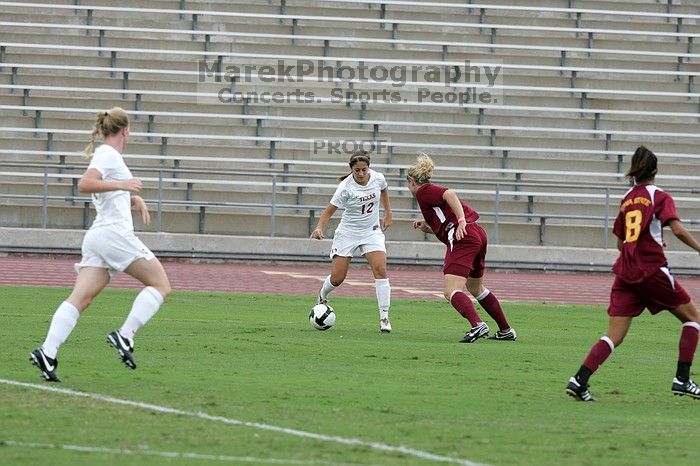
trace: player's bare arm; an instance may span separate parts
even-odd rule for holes
[[[134,193],[140,192],[143,183],[137,178],[133,178],[126,180],[118,181],[114,180],[114,181],[103,180],[100,171],[94,168],[90,168],[86,170],[78,184],[79,192],[88,194],[122,190],[128,191]]]
[[[381,204],[384,211],[384,219],[383,223],[382,230],[385,231],[390,227],[393,222],[393,216],[392,212],[389,198],[388,189],[381,190],[380,199]]]
[[[700,244],[692,235],[682,224],[679,220],[673,220],[668,224],[673,234],[681,241],[688,246],[700,253]]]
[[[313,239],[324,239],[323,231],[325,227],[329,221],[331,217],[336,211],[337,207],[329,203],[320,216],[318,223],[316,227],[312,232],[310,238]]]
[[[458,223],[455,233],[455,239],[459,241],[466,235],[466,221],[464,211],[457,195],[453,190],[449,189],[443,193],[443,198],[455,215],[457,219]]]

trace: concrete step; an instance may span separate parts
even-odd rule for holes
[[[444,109],[433,107],[423,107],[420,112],[413,111],[410,106],[382,110],[377,106],[370,105],[363,115],[368,120],[423,121],[421,122],[460,124],[474,124],[478,122],[478,113],[475,109],[469,112]],[[590,114],[569,113],[541,110],[500,110],[498,106],[487,109],[484,113],[485,121],[495,124],[507,124],[510,118],[511,124],[530,119],[549,122],[553,125],[557,122],[581,120],[583,127],[593,127],[594,115]],[[697,112],[698,108],[697,103],[645,102],[634,100],[625,101],[593,98],[588,101],[589,108],[616,109],[633,112],[637,110],[648,110],[672,112]],[[166,112],[189,112],[218,113],[222,115],[231,115],[242,114],[242,105],[224,106],[217,104],[192,104],[151,100],[145,96],[140,107],[143,111]],[[115,104],[113,98],[92,99],[79,96],[70,98],[37,92],[30,94],[30,105],[50,107],[87,108],[109,108]],[[600,118],[602,127],[614,128],[617,123],[630,122],[630,127],[638,123],[641,127],[648,122],[658,125],[657,129],[670,122],[694,124],[698,121],[693,117],[668,117],[602,114]],[[314,105],[313,117],[332,119],[355,119],[360,121],[361,113],[357,108],[340,105],[328,106]],[[295,117],[309,117],[308,105],[302,104],[282,106],[250,106],[249,114],[265,114]],[[508,104],[519,105],[556,106],[577,108],[580,103],[578,99],[536,98],[509,98]],[[9,91],[0,91],[0,103],[4,105],[22,105],[22,96],[20,91],[10,95]],[[133,95],[128,100],[120,103],[126,110],[134,109]],[[156,117],[156,122],[161,121],[162,117]],[[133,119],[137,121],[139,117],[134,115]]]
[[[411,112],[415,102],[422,102],[421,111],[459,115],[459,106],[438,106],[445,102],[445,92],[455,93],[461,90],[430,86],[428,93],[419,97],[417,86],[395,87],[387,83],[383,88],[381,84],[367,85],[356,85],[353,96],[367,98],[362,92],[367,90],[376,93],[386,88],[388,92],[396,92],[400,97],[413,105],[390,106],[383,102],[390,97],[377,94],[376,103],[368,102],[366,112]],[[559,77],[550,79],[519,76],[520,82],[505,84],[533,87],[519,91],[496,89],[492,92],[497,96],[502,95],[500,102],[508,105],[580,108],[581,104],[580,94],[573,96],[563,92],[552,93],[536,90],[537,85],[569,89],[571,78]],[[111,99],[123,97],[120,91],[124,86],[123,73],[116,73],[112,78],[106,73],[70,76],[66,73],[51,77],[46,72],[28,71],[23,70],[16,80],[18,85],[46,86],[49,81],[54,86],[80,87],[102,89],[114,89],[114,92],[104,93],[93,92],[86,94],[94,99]],[[176,81],[172,76],[161,81],[152,76],[147,79],[136,79],[133,72],[129,77],[127,100],[133,102],[138,91],[177,92],[217,92],[225,88],[228,92],[229,86],[215,83],[198,85],[193,78]],[[604,81],[583,75],[576,79],[576,87],[582,89],[618,89],[663,92],[687,92],[688,84],[683,82],[669,83],[628,80],[626,84]],[[597,93],[593,91],[587,93],[585,105],[589,108],[606,108],[626,110],[640,109],[640,100],[633,96]],[[687,97],[645,96],[645,111],[672,111],[698,113],[697,102],[689,101]],[[215,96],[205,97],[143,94],[141,98],[143,108],[148,104],[167,103],[171,105],[205,105],[213,109],[223,105]],[[330,83],[295,82],[292,89],[302,92],[313,92],[314,96],[328,99],[332,97],[347,98],[347,85],[338,87]],[[258,83],[237,83],[235,91],[240,92],[291,92],[290,83]],[[34,104],[37,97],[66,97],[75,98],[76,92],[57,90],[31,90],[30,95],[30,104]],[[340,107],[353,112],[359,112],[359,102],[354,103],[349,110],[345,102],[338,103],[313,103],[314,107],[322,110]],[[284,111],[298,107],[304,108],[310,105],[292,96],[289,102],[278,108]],[[11,71],[7,66],[0,75],[3,84],[11,84]],[[258,103],[251,99],[250,108],[263,108],[271,106]],[[239,109],[241,105],[237,102],[224,104]],[[11,94],[8,89],[2,93]],[[14,94],[18,95],[22,92],[17,90]]]
[[[210,134],[206,132],[170,133],[166,134],[183,134],[183,137],[172,136],[167,139],[167,147],[162,146],[160,137],[140,136],[132,135],[130,143],[132,148],[141,145],[172,155],[192,153],[196,148],[211,147],[212,151],[207,154],[213,157],[222,153],[221,149],[212,150],[216,147],[230,147],[232,143],[237,142],[243,147],[270,147],[267,139],[257,143],[253,140],[255,130],[247,130],[242,127],[234,132],[219,132]],[[495,147],[547,148],[576,151],[600,151],[608,149],[608,145],[604,139],[586,138],[573,138],[566,135],[552,135],[544,140],[542,136],[533,133],[509,134],[505,130],[497,133]],[[264,130],[262,137],[277,140],[276,149],[281,147],[292,148],[308,153],[310,157],[326,157],[326,153],[314,153],[311,139],[371,140],[371,133],[329,131],[295,132],[288,131],[282,132]],[[398,146],[393,153],[406,152],[414,154],[418,151],[438,152],[442,150],[430,146],[430,141],[415,134],[411,135],[407,133],[398,137],[391,137],[391,143]],[[472,146],[479,146],[481,151],[496,152],[492,149],[490,136],[465,134],[460,136],[442,135],[439,143]],[[657,142],[664,142],[664,151],[679,153],[693,153],[697,143],[695,138],[670,137],[666,138],[657,137]],[[52,133],[51,141],[46,133],[39,133],[38,139],[46,141],[46,146],[63,144],[60,150],[77,150],[75,145],[65,146],[73,141],[81,144],[79,135]],[[638,136],[615,135],[609,145],[609,150],[618,150],[624,153],[634,149],[639,140]],[[216,136],[227,136],[232,134],[252,139],[239,141],[231,141],[217,138]],[[304,142],[279,142],[279,138],[304,138]],[[17,137],[26,137],[27,133],[5,133]],[[453,153],[468,150],[456,148],[448,150]],[[27,121],[24,128],[33,129],[31,123]],[[205,137],[188,138],[187,133]],[[77,131],[83,131],[85,127],[73,129]],[[392,136],[392,133],[384,132],[385,136]],[[327,154],[334,158],[336,154]]]
[[[538,222],[515,222],[504,219],[499,220],[498,236],[492,219],[485,217],[479,222],[487,229],[491,243],[533,246],[543,245],[550,246],[569,246],[574,243],[579,247],[603,247],[604,241],[602,225],[581,225],[545,222],[544,227]],[[191,211],[171,209],[164,209],[161,213],[161,231],[176,233],[195,233],[203,229],[205,233],[229,235],[267,235],[273,232],[269,214],[246,214],[246,222],[231,221],[232,216],[241,215],[240,212],[222,212],[215,209],[207,209],[202,219],[200,211]],[[47,228],[83,228],[83,221],[87,219],[87,226],[91,223],[94,215],[90,210],[86,216],[85,206],[61,207],[49,206]],[[278,212],[275,218],[275,228],[274,235],[280,237],[307,237],[310,230],[315,224],[318,212],[312,218],[307,214],[282,214]],[[22,225],[26,227],[40,227],[42,223],[41,207],[24,205],[22,209],[14,205],[0,210],[0,225],[7,227]],[[412,218],[397,217],[386,234],[388,241],[420,241],[426,239],[424,235],[411,228]],[[669,238],[669,250],[683,250],[681,245]],[[156,225],[144,227],[136,223],[136,231],[155,231]],[[333,219],[327,228],[326,234],[331,238],[337,219]],[[614,244],[614,238],[610,236],[607,244]],[[430,238],[429,242],[434,242],[435,238]]]
[[[255,121],[243,120],[234,115],[220,114],[208,117],[158,115],[148,119],[153,132],[184,132],[199,127],[203,128],[203,134],[232,133],[239,131],[246,133],[255,127]],[[583,119],[577,114],[568,114],[569,118],[514,115],[510,116],[500,116],[492,112],[480,123],[486,127],[480,131],[488,133],[490,126],[534,127],[558,129],[591,130],[596,129],[593,119]],[[692,133],[697,130],[697,118],[677,118],[675,122],[626,120],[610,117],[599,118],[599,129],[614,131],[644,131]],[[332,130],[351,129],[364,132],[373,131],[373,126],[356,118],[354,123],[338,122],[329,121],[325,123],[287,120],[261,120],[261,128],[268,130],[278,129],[290,131],[301,130]],[[434,121],[434,126],[428,133],[425,126],[414,126],[407,120],[405,125],[379,125],[379,136],[400,140],[403,133],[424,134],[427,140],[441,140],[441,134],[474,134],[480,130],[473,128],[445,127]],[[92,120],[92,114],[85,112],[70,113],[69,109],[63,111],[53,111],[41,110],[40,127],[83,129],[87,121]],[[33,126],[36,121],[36,110],[28,110],[24,116],[22,110],[7,110],[2,121],[5,126]],[[479,118],[474,114],[463,114],[460,124],[471,125],[479,125]],[[149,125],[146,121],[146,117],[142,116],[139,120],[133,119],[134,131],[146,131]],[[591,134],[572,134],[571,138],[601,138],[605,136]],[[498,129],[498,134],[510,131]]]
[[[376,25],[307,23],[297,27],[297,33],[302,35],[338,37],[373,37],[387,39],[391,37],[390,31],[378,29]],[[628,37],[621,46],[619,36],[614,35],[596,34],[594,42],[596,48],[626,48],[630,50],[650,50],[681,53],[686,51],[684,44],[672,38],[643,37],[639,42],[635,37]],[[288,24],[281,24],[276,20],[225,18],[225,25],[218,21],[209,21],[205,17],[197,22],[198,31],[219,31],[256,32],[260,30],[259,22],[265,25],[266,33],[290,34],[291,30]],[[445,28],[429,31],[413,30],[409,24],[401,28],[401,38],[416,40],[443,40],[447,42],[490,42],[490,28],[485,24],[484,31],[474,28],[464,28],[452,33],[446,33]],[[496,38],[498,44],[547,45],[551,44],[552,35],[545,32],[499,29]],[[154,27],[152,21],[144,21],[139,18],[128,19],[101,17],[93,20],[93,25],[134,27]],[[212,44],[221,43],[229,46],[232,42],[258,44],[274,42],[286,44],[289,40],[269,38],[250,38],[213,35]],[[583,26],[605,29],[647,30],[650,24],[643,22],[639,23],[592,21]],[[570,47],[587,47],[589,43],[585,32],[578,38],[573,33],[562,33],[558,45]],[[191,20],[162,21],[156,27],[163,29],[174,29],[189,32],[191,28]],[[165,38],[176,41],[189,39],[186,34],[152,33],[141,33],[141,37],[154,39]],[[105,44],[116,46],[112,41],[130,37],[129,33],[108,30],[105,34]],[[498,18],[498,24],[533,25],[533,18]],[[46,22],[44,17],[22,15],[18,17],[8,16],[8,20],[27,22]],[[558,27],[572,27],[576,24],[572,20],[555,21],[547,20],[540,25]],[[81,18],[64,15],[51,21],[67,24],[81,24]],[[664,22],[653,24],[653,29],[666,32],[675,32],[675,25]],[[436,46],[420,45],[399,45],[396,49],[434,50]],[[684,24],[684,32],[697,32],[698,26],[693,24]],[[88,35],[83,31],[76,29],[61,32],[79,35]],[[297,43],[318,45],[318,40],[301,40]],[[204,38],[200,34],[193,39],[200,43]],[[379,48],[386,48],[388,44],[375,44]],[[527,54],[547,54],[542,52],[531,51]],[[350,41],[343,46],[358,44]],[[97,32],[91,32],[92,37],[98,36]],[[358,34],[358,29],[364,29],[362,34]],[[340,45],[334,41],[330,45]],[[365,42],[364,47],[372,47]]]
[[[133,32],[108,31],[99,42],[96,31],[88,35],[83,31],[75,29],[60,30],[61,43],[66,45],[119,47],[153,49],[149,55],[155,58],[161,55],[178,56],[174,51],[205,51],[204,38],[200,36],[192,37],[185,28],[179,28],[183,33],[139,33],[139,40],[133,38]],[[249,39],[219,36],[209,43],[209,49],[213,52],[242,52],[278,55],[324,55],[324,41],[313,39],[301,39],[292,44],[290,39],[253,37]],[[328,51],[331,57],[339,54],[350,57],[403,59],[411,62],[418,60],[443,60],[443,51],[440,46],[415,44],[394,46],[384,43],[369,43],[348,41],[331,41]],[[495,49],[452,46],[449,50],[449,59],[459,61],[475,61],[497,59],[501,63],[521,63],[557,66],[561,60],[559,51],[545,51],[501,48]],[[580,52],[568,52],[567,65],[582,64],[589,67],[614,68],[675,70],[677,58],[660,56],[646,57],[637,55],[594,53],[590,56]],[[56,44],[55,33],[49,33],[45,28],[20,28],[5,26],[0,29],[12,34],[15,42]],[[673,39],[668,47],[661,47],[661,51],[675,53],[687,53],[687,45]],[[620,37],[605,41],[601,39],[594,47],[603,49],[615,49]],[[500,38],[499,45],[534,45],[506,36]],[[624,41],[630,50],[647,50],[646,42],[634,46],[629,38]],[[336,27],[324,34],[318,33],[327,36],[338,36]],[[82,52],[71,50],[72,55],[96,54],[89,51]],[[585,43],[570,45],[586,48],[589,44],[587,38]],[[542,40],[551,41],[551,34],[543,34]],[[472,40],[462,32],[460,41]],[[684,67],[693,69],[693,61]],[[120,56],[129,57],[130,53],[122,52]],[[24,53],[32,53],[27,48]]]
[[[528,115],[523,112],[500,112],[496,107],[485,112],[482,122],[476,112],[453,114],[444,111],[442,120],[447,124],[481,125],[490,126],[537,127],[585,130],[595,129],[596,124],[593,115],[587,114],[582,118],[579,113],[543,113],[543,115]],[[613,115],[603,114],[599,117],[598,128],[611,130],[692,133],[697,130],[698,117],[654,117],[638,118],[633,115]],[[153,122],[152,128],[168,128],[172,125],[196,125],[219,126],[225,121],[228,129],[232,126],[255,126],[255,120],[240,119],[237,114],[222,111],[226,107],[218,106],[211,117],[187,116],[151,115]],[[473,129],[448,127],[442,126],[437,114],[430,118],[416,118],[408,114],[395,116],[384,114],[376,116],[365,114],[365,120],[378,121],[385,120],[389,123],[405,122],[405,125],[395,124],[379,124],[380,135],[386,132],[413,132],[422,126],[412,126],[412,122],[433,124],[431,133],[459,134],[463,132],[473,132]],[[354,120],[354,123],[329,121],[336,116],[330,114],[322,125],[318,122],[263,119],[261,124],[266,128],[338,128],[373,129],[373,123],[367,123],[359,118],[356,112],[346,112],[338,116],[343,120]],[[64,111],[41,111],[41,121],[43,126],[52,127],[54,121],[74,119],[84,122],[89,113],[70,113],[70,108]],[[281,117],[292,117],[309,118],[308,113],[299,115],[290,115],[286,108],[278,108]],[[22,110],[8,110],[7,115],[22,116]],[[35,119],[35,111],[29,110],[23,118]],[[322,118],[326,115],[314,113],[313,118]],[[183,112],[179,108],[170,112]],[[145,121],[147,117],[142,115],[140,119]],[[34,105],[41,106],[35,100]]]
[[[688,78],[676,82],[673,75],[650,75],[641,70],[657,68],[662,71],[676,73],[676,62],[664,64],[660,61],[583,59],[567,59],[566,66],[639,70],[639,73],[601,73],[582,71],[577,73],[576,80],[572,81],[570,72],[561,73],[556,69],[552,71],[518,69],[506,67],[499,71],[503,84],[546,87],[568,87],[611,89],[644,89],[662,91],[688,92]],[[137,69],[196,71],[196,60],[203,57],[174,55],[166,59],[160,58],[164,54],[156,52],[148,61],[131,53],[119,52],[115,63],[117,67]],[[40,50],[9,47],[6,53],[6,62],[52,64],[56,61],[54,55]],[[94,51],[75,51],[61,61],[61,65],[110,67],[112,60],[106,52],[102,58]],[[500,56],[502,63],[511,64],[544,65],[559,68],[560,58],[556,57],[544,59],[520,56],[516,59],[508,61],[506,56]],[[406,62],[406,79],[409,83],[435,79],[434,75],[425,75],[427,68],[412,65]],[[196,75],[188,76],[169,75],[165,72],[162,80],[164,84],[177,80],[197,84]],[[58,76],[69,74],[105,77],[107,72],[57,70]],[[301,80],[294,83],[303,86],[317,86],[323,88],[337,87],[337,83],[316,83],[310,80]],[[262,66],[271,66],[277,71],[279,63],[275,60],[268,59],[249,64],[259,71]],[[131,72],[130,79],[143,79],[147,82],[158,80],[159,74],[145,73],[141,76],[136,72]],[[700,71],[700,63],[691,62],[682,64],[682,71],[695,72]],[[330,72],[321,72],[323,66],[333,67],[332,63],[314,63],[317,70],[314,75],[326,77]],[[32,70],[22,67],[20,77],[33,74],[46,75],[46,70]],[[359,89],[380,88],[381,83],[361,83],[353,85]],[[296,76],[297,62],[286,60],[284,64],[292,75]],[[464,74],[460,80],[462,87],[475,79],[472,72],[469,82]],[[287,82],[254,82],[259,85],[290,84]],[[368,63],[369,70],[365,71],[365,75],[372,76],[370,68],[379,66],[373,63]],[[212,57],[207,64],[214,69],[216,59]],[[282,55],[278,46],[269,55]],[[118,71],[112,78],[121,81],[122,73]],[[258,48],[245,53],[267,53]],[[658,89],[658,83],[667,83],[670,87]],[[490,84],[482,75],[478,83]],[[415,90],[415,86],[404,86],[401,80],[402,90],[409,88]],[[368,54],[357,54],[357,58],[369,58]],[[532,76],[541,77],[541,81],[532,82]],[[386,84],[396,84],[391,78],[387,78]],[[231,61],[225,60],[224,66],[232,65]],[[507,94],[511,92],[507,89],[499,92]],[[396,58],[396,54],[392,51],[391,56]],[[343,83],[341,87],[346,88],[347,84]]]
[[[582,27],[623,30],[675,32],[675,22],[669,23],[660,18],[644,18],[634,17],[627,21],[622,20],[618,17],[594,17],[590,14],[580,22]],[[545,27],[575,27],[576,23],[574,18],[568,19],[563,15],[559,14],[549,17],[540,17],[531,14],[523,16],[523,12],[513,12],[514,16],[503,11],[491,10],[491,14],[486,15],[484,28],[488,33],[488,24],[538,25]],[[246,23],[259,23],[272,26],[281,22],[276,19],[225,17],[210,16],[200,13],[197,24],[199,30],[214,30],[234,26],[239,27]],[[414,34],[426,31],[434,33],[453,33],[476,32],[480,29],[448,26],[402,25],[400,27],[401,34]],[[347,28],[351,31],[364,30],[370,31],[379,29],[379,25],[370,23],[346,23],[334,24],[330,22],[300,20],[299,29],[314,25],[329,29]],[[414,13],[398,10],[388,16],[393,19],[422,20],[455,22],[455,15],[430,15],[430,13]],[[112,17],[113,12],[98,12],[93,15],[93,23],[107,24],[111,21],[134,26],[141,19],[132,13],[130,17],[122,16]],[[297,8],[289,7],[286,13],[294,14],[326,16],[345,15],[341,10]],[[191,27],[191,16],[187,15],[183,20],[177,20],[178,15],[151,14],[159,17],[160,24],[166,24],[172,27]],[[367,15],[367,10],[356,10],[347,15],[354,17],[377,18],[377,13]],[[477,9],[477,14],[460,18],[465,24],[476,24],[479,20]],[[532,36],[533,32],[502,29],[503,34],[520,34],[524,37]],[[683,31],[693,32],[697,26],[687,20],[683,25]],[[574,36],[574,33],[559,33],[561,37]],[[659,38],[640,34],[643,38],[654,40]],[[289,25],[292,20],[283,20],[284,24]],[[266,12],[279,13],[273,9]],[[534,31],[535,35],[544,33]],[[83,19],[84,13],[77,18]],[[36,14],[28,17],[35,18]]]
[[[617,147],[625,157],[621,167],[617,158],[587,157],[563,153],[559,154],[535,154],[527,152],[510,151],[506,160],[501,153],[489,154],[488,148],[478,151],[471,150],[464,153],[436,149],[429,152],[439,166],[471,166],[475,167],[585,171],[607,173],[617,173],[626,168],[630,154],[634,151],[636,142],[632,141],[625,147]],[[164,154],[173,157],[180,156],[190,158],[199,156],[222,157],[250,157],[268,160],[271,149],[265,145],[260,146],[239,144],[213,145],[201,141],[193,145],[185,145],[169,142]],[[49,145],[45,135],[34,137],[20,133],[16,135],[4,134],[0,138],[0,148],[7,150],[16,148],[19,140],[24,150],[46,151]],[[282,159],[321,160],[345,162],[347,158],[339,155],[333,158],[314,158],[310,148],[293,148],[280,145],[275,150],[275,158]],[[81,152],[87,143],[87,139],[66,139],[57,134],[50,144],[53,150],[61,152]],[[136,154],[162,154],[163,147],[156,138],[150,143],[133,138],[129,144],[129,152]],[[699,161],[695,159],[677,159],[664,159],[664,174],[688,174],[688,166],[695,166]],[[416,151],[394,151],[391,163],[398,165],[409,166],[415,161]],[[386,156],[374,155],[375,163],[387,163]]]
[[[678,64],[674,58],[666,60],[657,56],[654,60],[644,60],[637,57],[594,56],[593,58],[567,58],[565,65],[569,67],[640,70],[635,74],[578,72],[576,87],[608,88],[606,82],[610,81],[620,88],[684,92],[687,88],[687,77],[680,82],[676,82],[673,75],[663,76],[645,74],[642,70],[657,70],[671,73],[676,71]],[[185,56],[168,51],[147,53],[151,59],[147,62],[132,53],[117,52],[116,65],[121,67],[153,69],[184,69],[195,70],[194,62],[201,57],[196,55]],[[470,51],[463,53],[452,53],[449,60],[460,62],[491,62],[495,57],[499,62],[511,65],[538,65],[558,68],[562,62],[559,56],[540,56],[515,52],[511,56],[502,51],[497,55]],[[538,69],[532,70],[504,68],[501,74],[504,84],[567,87],[571,85],[570,72],[563,76],[556,69],[551,71]],[[342,48],[342,56],[360,59],[405,59],[407,68],[421,60],[441,61],[442,57],[435,52],[419,52],[414,49],[403,51],[387,49],[379,50],[360,48]],[[257,43],[249,47],[238,43],[234,51],[243,53],[264,54],[273,56],[322,56],[324,51],[318,47],[286,46],[277,44],[267,45]],[[96,51],[75,51],[67,64],[82,66],[110,66],[112,60],[108,52],[95,61]],[[14,58],[9,53],[26,55],[18,60],[26,60],[27,55],[31,55],[35,63],[53,63],[51,55],[45,58],[36,57],[42,53],[37,50],[19,52],[11,47],[8,51],[8,62]],[[682,64],[681,71],[699,72],[700,66],[696,61]],[[200,47],[192,46],[188,41],[187,45],[178,50],[202,51]],[[658,86],[659,81],[674,87],[667,89]],[[295,61],[287,59],[285,65],[294,67]],[[184,61],[184,64],[173,66],[173,61]],[[418,72],[419,81],[424,79],[423,72]],[[533,81],[532,77],[546,79],[543,81]],[[85,57],[90,57],[92,63],[86,62]],[[166,82],[172,78],[166,76]],[[195,82],[194,75],[190,82]],[[225,64],[232,63],[226,59]]]

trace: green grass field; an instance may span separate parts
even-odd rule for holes
[[[438,462],[368,443],[397,446],[471,462],[498,465],[632,465],[693,464],[700,453],[697,437],[700,403],[671,395],[680,326],[670,314],[637,319],[627,340],[592,379],[592,391],[600,400],[596,403],[579,403],[566,396],[564,386],[592,344],[605,330],[607,318],[601,307],[505,303],[505,309],[520,338],[515,342],[480,341],[470,345],[456,343],[465,331],[465,322],[443,301],[393,300],[392,312],[393,334],[379,334],[374,299],[334,298],[332,303],[339,317],[335,328],[323,333],[310,328],[306,317],[314,297],[175,292],[156,316],[137,336],[135,356],[139,368],[128,371],[105,341],[105,334],[121,325],[137,290],[107,290],[93,303],[59,353],[61,384],[45,384],[28,361],[28,352],[43,341],[52,312],[69,291],[56,288],[0,287],[2,299],[0,334],[0,379],[60,388],[211,415],[208,419],[33,388],[0,382],[0,465],[151,464],[434,464]],[[260,427],[271,426],[364,441],[354,444],[304,437]],[[266,425],[233,425],[227,419]]]

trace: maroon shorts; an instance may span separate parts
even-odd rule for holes
[[[635,284],[625,283],[616,277],[612,287],[608,312],[609,316],[621,316],[634,317],[640,315],[647,307],[652,314],[665,310],[674,309],[689,302],[691,298],[676,279],[665,269],[659,269],[652,275],[642,282]]]
[[[467,278],[479,278],[483,276],[485,267],[485,259],[487,248],[487,235],[484,229],[478,224],[468,224],[466,228],[466,236],[459,241],[455,241],[451,246],[448,245],[444,260],[444,274],[448,274],[455,275]]]

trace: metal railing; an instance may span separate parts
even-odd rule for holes
[[[269,212],[270,222],[268,234],[273,237],[279,234],[277,226],[278,211],[305,212],[308,217],[308,235],[315,224],[316,214],[324,209],[326,205],[288,204],[278,202],[277,197],[285,187],[304,187],[317,190],[329,196],[337,184],[280,182],[278,173],[257,173],[253,175],[270,177],[270,182],[252,182],[168,177],[165,169],[157,169],[157,177],[142,177],[143,181],[156,184],[156,197],[146,201],[155,205],[155,231],[162,232],[162,217],[167,207],[198,207],[198,234],[207,233],[207,211],[213,208],[229,210],[253,210],[257,212]],[[536,219],[540,245],[546,245],[546,227],[550,221],[565,221],[573,227],[593,223],[601,225],[603,237],[601,246],[607,250],[612,220],[611,213],[612,187],[604,187],[604,193],[569,193],[538,191],[502,190],[502,183],[495,183],[495,190],[455,189],[459,195],[468,201],[470,194],[493,196],[494,211],[480,211],[481,218],[492,218],[494,228],[491,243],[500,244],[500,228],[505,220],[525,220],[525,224],[530,225]],[[49,227],[49,202],[73,204],[83,203],[83,228],[89,228],[91,197],[78,195],[75,187],[81,175],[48,172],[54,167],[45,166],[42,172],[0,172],[0,177],[10,177],[40,180],[41,194],[0,194],[0,199],[20,201],[39,201],[41,209],[41,228]],[[164,199],[165,183],[195,183],[205,185],[270,187],[271,202],[236,202],[181,200]],[[530,208],[536,197],[562,199],[596,200],[602,204],[602,215],[594,215],[539,213]],[[501,211],[502,200],[521,196],[527,197],[528,213]],[[71,179],[71,194],[66,196],[49,195],[49,180]],[[400,216],[396,220],[407,220],[419,217],[418,209],[391,209]],[[675,200],[690,203],[700,202],[697,197],[679,197]],[[690,225],[700,224],[700,220],[683,220]],[[392,191],[405,192],[408,188],[398,187]]]
[[[467,153],[471,151],[487,151],[491,154],[502,153],[503,168],[506,168],[508,154],[515,152],[535,154],[575,154],[598,155],[608,159],[612,156],[618,158],[618,172],[622,161],[623,154],[632,152],[637,144],[636,140],[622,141],[632,146],[627,150],[611,150],[611,134],[637,135],[643,138],[651,134],[639,131],[610,131],[601,143],[603,149],[588,149],[506,146],[498,144],[495,138],[495,130],[491,129],[490,145],[452,144],[425,142],[386,141],[382,143],[386,151],[386,162],[392,164],[394,153],[399,151],[412,154],[422,151],[459,151]],[[291,148],[300,148],[311,150],[312,144],[320,140],[337,142],[341,144],[356,143],[361,139],[351,139],[327,137],[321,138],[298,137],[253,136],[222,134],[195,134],[152,132],[138,132],[131,132],[132,139],[142,137],[149,141],[153,138],[159,138],[161,155],[168,155],[168,146],[170,140],[187,140],[190,145],[195,141],[210,141],[216,143],[223,141],[249,143],[259,147],[264,143],[268,146],[268,159],[276,159],[276,151],[282,143]],[[46,150],[52,153],[54,136],[59,135],[78,136],[82,139],[90,134],[90,130],[50,128],[0,127],[0,133],[29,133],[46,135]],[[686,137],[690,139],[700,139],[700,133],[653,133],[664,134],[669,137]],[[664,153],[669,156],[697,159],[697,154]]]

